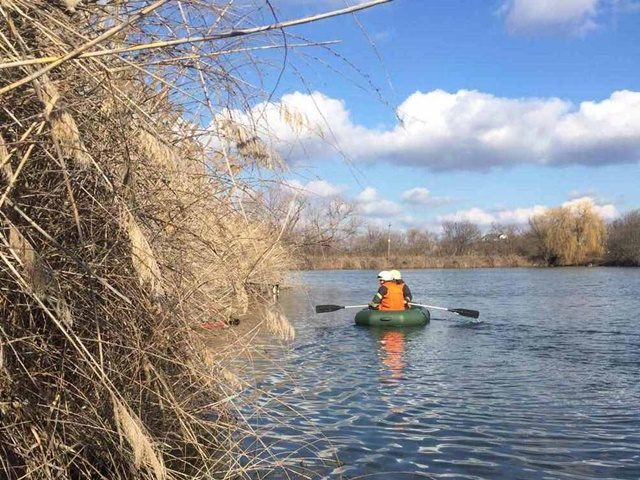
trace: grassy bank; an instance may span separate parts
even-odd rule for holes
[[[305,258],[301,268],[313,270],[334,269],[383,269],[388,268],[407,269],[438,268],[482,268],[505,267],[527,267],[538,266],[526,258],[517,255],[501,256],[484,256],[476,255],[454,256],[392,256],[388,259],[384,257],[379,257],[348,255],[338,255],[334,256],[320,257],[314,256]]]
[[[211,2],[126,2],[84,2],[75,10],[59,1],[1,1],[0,42],[6,64],[0,80],[0,379],[0,478],[78,479],[180,479],[243,478],[251,467],[240,465],[238,437],[245,430],[234,405],[225,359],[246,348],[251,336],[239,336],[232,348],[210,346],[199,326],[246,316],[250,305],[269,303],[271,289],[291,263],[288,249],[279,242],[281,227],[263,206],[244,172],[273,165],[265,148],[239,125],[227,120],[217,132],[217,150],[208,147],[212,135],[184,119],[185,110],[213,118],[217,109],[246,103],[230,81],[229,66],[200,44],[186,48],[162,46],[186,31],[194,37],[209,35],[215,22],[222,31],[238,24],[228,5]],[[283,336],[292,334],[285,318],[275,313],[267,325]],[[126,53],[133,44],[146,49],[144,55]],[[182,18],[199,18],[198,25],[182,25]],[[212,105],[214,93],[224,98],[225,105]],[[226,47],[243,45],[239,39]],[[79,58],[87,51],[97,55]]]

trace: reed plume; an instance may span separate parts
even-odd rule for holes
[[[247,477],[251,468],[238,462],[245,426],[239,420],[231,392],[243,386],[197,333],[197,326],[213,320],[223,322],[267,298],[292,261],[281,239],[286,226],[259,202],[261,185],[250,178],[253,170],[279,168],[283,164],[252,126],[231,122],[205,129],[223,111],[250,111],[250,100],[264,93],[241,78],[246,65],[263,68],[250,54],[264,48],[281,48],[269,32],[390,1],[379,0],[312,17],[238,29],[253,18],[246,10],[236,11],[228,1],[109,1],[0,0],[0,327],[0,476],[4,478],[79,479],[198,479]],[[281,314],[272,314],[271,328],[289,339],[294,332]],[[304,122],[292,112],[282,112],[290,122]]]
[[[239,445],[229,440],[241,426],[234,421],[226,383],[239,384],[219,362],[203,362],[209,350],[195,328],[201,323],[245,312],[256,296],[278,282],[288,263],[285,247],[272,242],[278,231],[258,210],[242,211],[227,172],[208,161],[213,154],[198,136],[211,135],[185,116],[185,98],[194,98],[202,105],[205,87],[225,90],[220,63],[204,59],[194,71],[172,60],[177,50],[161,49],[142,55],[117,55],[60,63],[54,70],[26,64],[2,70],[0,122],[0,318],[0,478],[234,478],[245,473],[237,461]],[[121,30],[84,52],[169,40],[158,32],[160,23],[175,28],[182,21],[176,2],[156,2],[153,12],[142,2],[96,3],[1,0],[0,49],[5,65],[44,56],[62,58],[117,25],[139,16],[135,26]],[[263,163],[268,155],[246,130],[227,131],[227,142],[237,145],[245,160]],[[222,5],[181,2],[181,7],[226,26],[233,21]],[[206,75],[206,85],[188,79],[198,69]],[[168,62],[149,70],[140,65],[164,59]],[[230,98],[243,95],[229,87]]]

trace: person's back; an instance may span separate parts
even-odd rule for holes
[[[404,308],[408,309],[411,308],[410,302],[412,301],[412,294],[410,289],[408,285],[403,281],[402,276],[400,271],[396,270],[391,270],[390,273],[392,278],[396,284],[402,286],[402,295],[404,304]]]
[[[405,310],[405,302],[403,294],[403,287],[395,282],[389,271],[383,271],[378,274],[378,280],[380,283],[380,287],[372,300],[369,304],[369,307],[373,309],[386,310]]]
[[[381,300],[379,310],[405,310],[405,303],[403,293],[403,286],[398,284],[392,280],[393,281],[384,282],[382,287],[386,288],[386,293]]]

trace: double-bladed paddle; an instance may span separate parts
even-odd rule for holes
[[[461,316],[473,318],[479,318],[480,311],[461,308],[449,308],[426,305],[411,302],[410,304],[421,307],[440,310],[451,312]],[[350,305],[346,306],[336,305],[317,305],[315,308],[316,313],[324,313],[336,311],[343,309],[356,308],[365,308],[369,305]]]
[[[461,308],[447,308],[421,304],[410,302],[411,305],[419,306],[421,307],[439,310],[451,312],[463,316],[473,318],[479,318],[480,312],[476,310],[473,310]]]
[[[324,313],[336,311],[341,309],[358,308],[365,308],[369,306],[367,305],[351,305],[347,306],[333,305],[317,305],[315,308],[316,313]]]

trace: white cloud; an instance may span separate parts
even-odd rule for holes
[[[344,102],[316,92],[310,95],[297,93],[282,97],[286,110],[280,104],[255,106],[255,121],[235,112],[231,113],[237,121],[256,124],[266,140],[289,161],[332,158],[341,153],[354,162],[376,162],[383,161],[438,170],[486,170],[496,166],[506,167],[521,164],[554,165],[582,164],[594,166],[615,163],[634,163],[640,161],[640,92],[618,91],[603,101],[586,101],[577,106],[558,98],[506,98],[476,91],[461,90],[455,93],[437,90],[426,93],[417,92],[408,97],[398,108],[399,125],[388,129],[369,128],[354,123]],[[299,121],[293,123],[283,110],[294,112]]]
[[[381,199],[380,201],[372,203],[364,203],[358,204],[358,212],[365,216],[388,218],[399,214],[402,210],[398,204],[392,201],[384,199]]]
[[[344,186],[340,186],[334,185],[326,181],[322,180],[314,180],[316,181],[311,181],[306,184],[305,190],[315,195],[322,197],[336,196],[343,192],[346,188]]]
[[[379,198],[378,193],[376,189],[372,187],[367,187],[357,195],[356,200],[360,202],[367,203],[374,202]]]
[[[402,208],[397,203],[380,197],[376,189],[372,187],[366,187],[361,193],[356,196],[356,205],[358,213],[364,216],[371,217],[376,217],[382,219],[387,219],[398,215],[402,212]]]
[[[640,3],[636,0],[503,0],[499,13],[505,16],[508,30],[512,33],[531,34],[550,33],[569,34],[581,36],[603,27],[609,18],[614,22],[617,16],[640,11]]]
[[[617,217],[619,213],[613,204],[598,204],[590,197],[585,196],[585,197],[578,198],[567,201],[561,206],[576,209],[577,209],[583,206],[589,207],[598,214],[606,221],[612,220]]]
[[[438,216],[438,221],[443,222],[447,221],[456,222],[462,222],[467,221],[479,225],[490,225],[496,222],[496,218],[494,214],[489,213],[479,208],[472,208],[467,210],[461,210],[454,213]]]
[[[531,207],[491,211],[487,211],[479,208],[473,208],[466,210],[461,210],[451,214],[442,215],[437,218],[439,222],[450,221],[468,221],[481,226],[489,226],[494,223],[499,224],[511,224],[522,225],[526,224],[531,217],[545,213],[550,207],[536,205]],[[590,197],[582,197],[564,202],[561,206],[571,208],[578,208],[585,204],[590,207],[606,221],[612,220],[618,216],[618,212],[613,204],[598,204]]]
[[[596,194],[593,190],[589,189],[590,190],[573,190],[569,192],[567,196],[571,199],[575,199],[585,197],[594,197],[592,196]]]
[[[330,197],[339,195],[345,191],[346,187],[342,185],[335,185],[323,180],[318,180],[310,181],[304,184],[296,180],[292,180],[284,183],[289,188],[306,195],[309,195],[321,197]]]
[[[440,222],[449,221],[459,222],[466,221],[482,226],[489,226],[493,224],[510,224],[523,225],[527,223],[530,217],[541,214],[547,211],[547,207],[535,205],[537,206],[525,208],[507,209],[495,211],[488,211],[478,208],[473,208],[466,210],[461,210],[454,213],[437,217]]]
[[[408,203],[417,204],[428,204],[433,198],[429,190],[421,187],[416,187],[418,188],[413,188],[402,193],[401,198]]]
[[[597,28],[596,19],[599,7],[603,0],[505,0],[502,11],[506,13],[507,26],[511,32],[524,32],[529,33],[552,30],[570,31],[580,35]]]
[[[532,216],[543,214],[547,211],[547,207],[536,205],[532,207],[501,210],[494,214],[496,219],[494,223],[507,224],[515,224],[519,225],[526,224]]]
[[[423,187],[417,187],[408,190],[402,193],[401,198],[405,203],[416,205],[441,205],[450,202],[450,199],[441,197],[434,197],[429,190]]]

